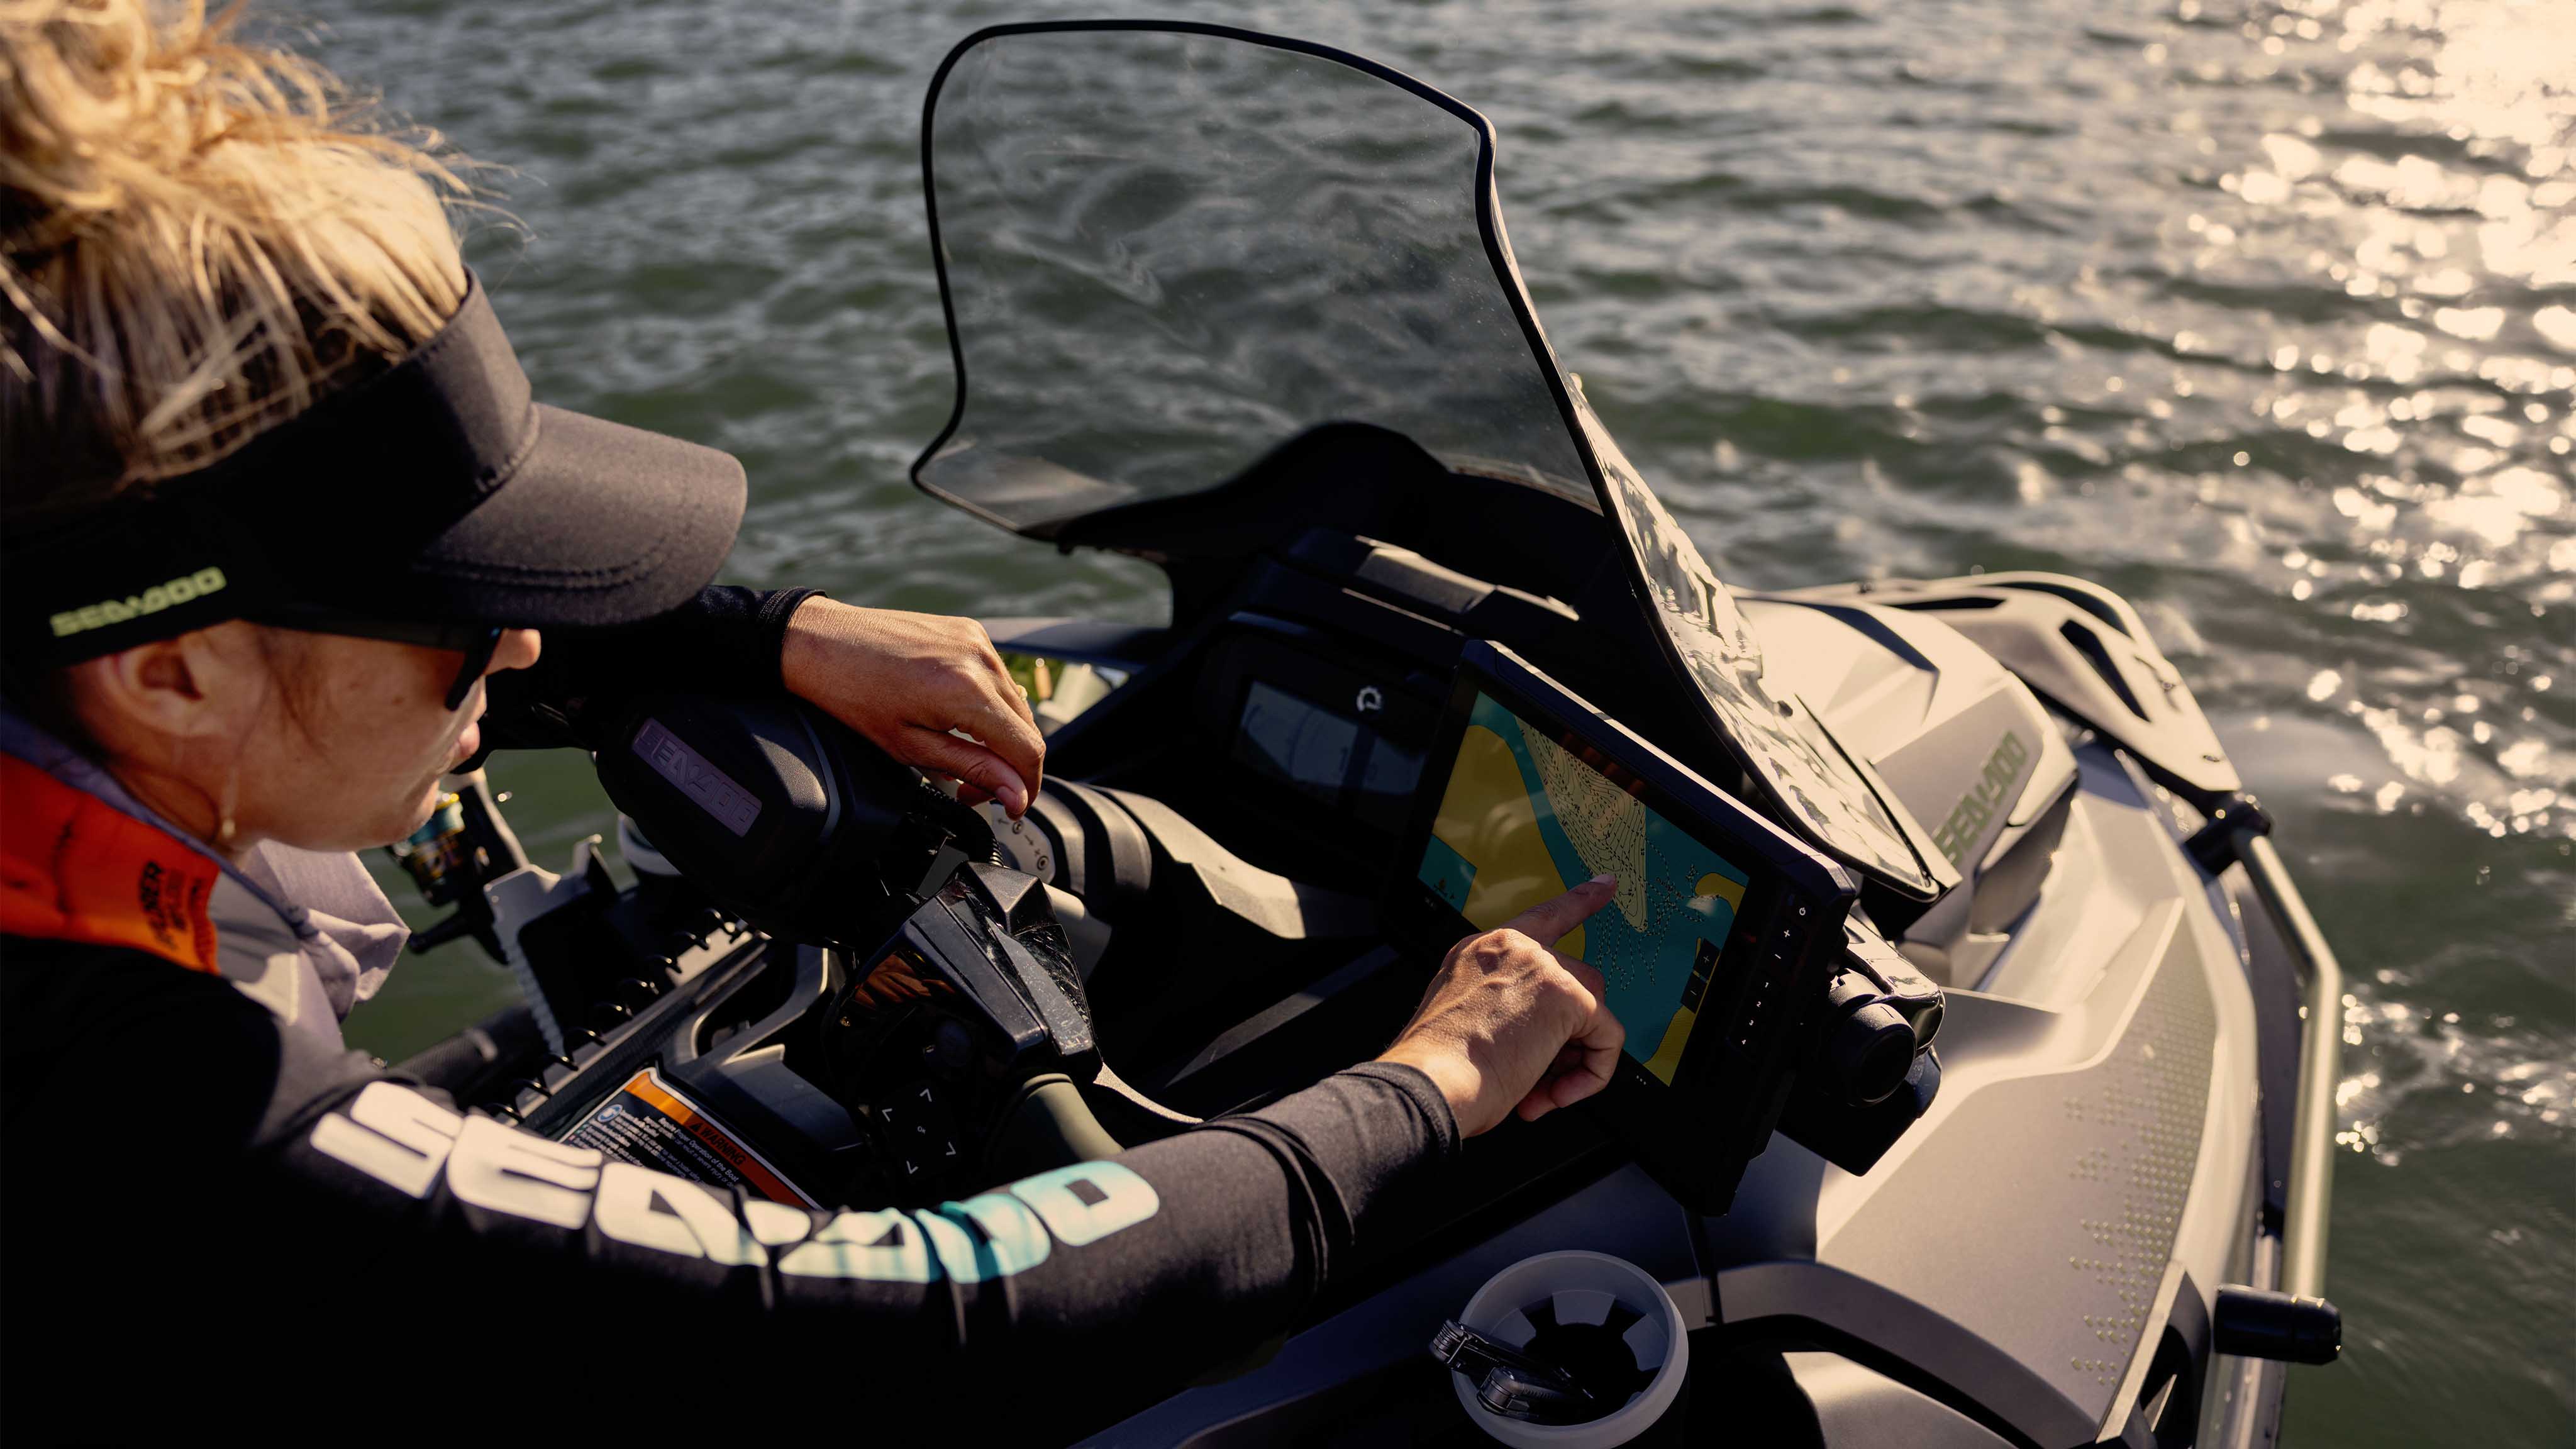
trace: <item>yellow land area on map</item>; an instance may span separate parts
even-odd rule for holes
[[[1476,867],[1462,912],[1479,931],[1497,928],[1516,914],[1568,890],[1541,833],[1514,753],[1494,731],[1472,724],[1465,728],[1456,763],[1433,824],[1433,834]],[[1570,956],[1582,957],[1584,932],[1579,926],[1555,946]]]

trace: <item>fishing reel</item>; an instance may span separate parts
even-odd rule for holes
[[[484,885],[529,863],[525,851],[498,811],[507,794],[495,795],[483,770],[453,778],[454,789],[441,797],[428,820],[404,841],[386,847],[387,854],[406,871],[428,906],[455,906],[447,916],[411,936],[408,947],[413,954],[426,953],[461,937],[472,937],[493,962],[506,964],[507,958]]]

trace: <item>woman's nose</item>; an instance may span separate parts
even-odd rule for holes
[[[520,628],[506,630],[495,649],[487,674],[527,668],[535,664],[540,657],[542,645],[540,630]]]

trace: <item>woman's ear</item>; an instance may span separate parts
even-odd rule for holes
[[[242,735],[253,722],[268,679],[248,626],[230,622],[152,642],[72,666],[71,695],[76,713],[89,733],[113,754],[150,747],[146,740],[175,741]]]

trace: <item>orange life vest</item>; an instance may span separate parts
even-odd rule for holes
[[[13,756],[0,755],[0,932],[16,936],[77,941],[146,951],[192,970],[218,975],[218,941],[210,903],[223,869],[203,851],[90,795]]]

